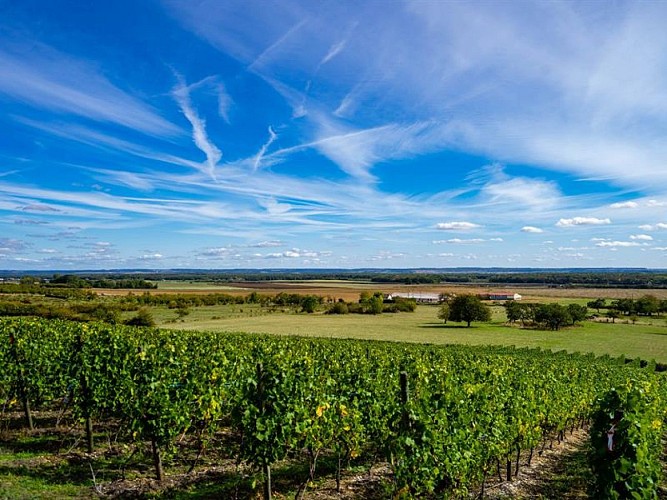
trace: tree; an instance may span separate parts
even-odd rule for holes
[[[303,298],[301,303],[302,311],[310,314],[315,312],[316,309],[319,304],[318,298],[312,295],[308,295]]]
[[[606,307],[606,299],[602,298],[599,298],[594,300],[587,303],[587,307],[591,308],[596,310],[599,315],[601,309]]]
[[[491,317],[491,311],[489,307],[482,303],[478,296],[468,294],[464,294],[456,297],[450,302],[450,319],[454,321],[460,322],[462,321],[467,323],[467,327],[470,327],[471,321],[490,321]]]
[[[449,304],[447,303],[443,303],[439,309],[438,316],[439,319],[443,320],[444,323],[447,323],[451,313]]]
[[[567,306],[567,311],[570,316],[572,321],[572,325],[578,322],[585,320],[588,314],[587,307],[577,304],[572,303]]]
[[[660,301],[655,296],[651,295],[644,295],[635,302],[635,312],[640,315],[646,315],[650,316],[659,311],[660,307]]]
[[[568,308],[559,304],[552,303],[550,304],[540,304],[535,311],[535,320],[536,322],[545,326],[552,330],[558,330],[563,326],[572,322],[572,319],[568,311]]]
[[[374,314],[381,314],[384,309],[384,300],[382,292],[376,292],[372,294],[369,292],[365,291],[361,293],[359,302],[362,308],[365,313]]]
[[[662,299],[664,300],[660,300],[659,307],[659,311],[660,313],[664,313],[667,312],[667,299]]]
[[[621,313],[628,315],[635,313],[636,305],[634,299],[624,298],[615,300],[612,304],[612,308],[615,309]]]
[[[612,323],[615,323],[615,319],[620,317],[620,315],[621,315],[619,311],[615,309],[609,309],[606,314],[607,317],[612,319]]]
[[[507,318],[510,323],[514,323],[522,318],[522,311],[523,307],[519,302],[513,301],[507,301],[504,305],[505,310]]]
[[[378,296],[376,293],[370,300],[368,306],[368,312],[371,314],[382,314],[384,307],[384,302],[382,296]]]

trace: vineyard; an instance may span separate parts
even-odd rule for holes
[[[191,443],[197,453],[186,457],[192,471],[211,452],[256,471],[247,488],[270,498],[275,486],[270,479],[273,467],[285,459],[301,464],[296,497],[302,497],[320,474],[331,474],[340,486],[341,472],[352,464],[368,466],[385,460],[392,470],[388,494],[400,497],[429,496],[464,497],[475,491],[483,495],[485,482],[492,476],[510,479],[519,472],[522,451],[530,458],[553,440],[562,440],[567,431],[592,424],[592,466],[597,475],[598,495],[611,498],[654,498],[660,475],[661,439],[667,399],[663,375],[655,372],[655,364],[584,355],[499,347],[437,346],[203,332],[182,332],[23,318],[0,320],[0,380],[1,424],[9,414],[21,412],[25,428],[35,428],[34,415],[44,411],[56,412],[58,421],[82,430],[81,450],[88,455],[92,472],[100,447],[125,449],[127,461],[146,452],[157,481],[169,476],[173,464],[184,463],[183,442]],[[610,446],[607,430],[616,430]],[[323,462],[335,466],[318,469]]]

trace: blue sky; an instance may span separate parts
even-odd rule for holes
[[[0,269],[30,269],[358,267],[667,267],[667,2],[531,2],[230,0],[113,2],[0,1]]]

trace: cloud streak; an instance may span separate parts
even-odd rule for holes
[[[73,115],[100,122],[108,122],[151,135],[166,137],[175,136],[180,133],[179,128],[164,118],[150,105],[124,91],[112,83],[100,72],[90,64],[43,44],[31,42],[13,46],[13,50],[0,48],[0,93],[39,108],[56,112],[65,115]]]
[[[177,75],[178,83],[174,88],[172,93],[183,114],[190,123],[192,127],[192,135],[195,145],[207,156],[202,170],[206,172],[213,180],[216,180],[216,168],[219,162],[222,157],[222,153],[208,137],[206,130],[206,125],[204,120],[200,118],[192,103],[190,95],[190,87],[188,87],[183,77]]]

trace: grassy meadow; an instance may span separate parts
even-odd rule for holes
[[[378,316],[353,314],[344,315],[308,314],[294,312],[287,308],[271,313],[257,305],[244,304],[193,308],[188,316],[178,320],[176,311],[165,308],[153,308],[152,312],[160,327],[172,329],[228,331],[335,338],[344,338],[441,344],[498,345],[513,345],[519,347],[538,347],[546,349],[586,352],[616,356],[622,355],[667,362],[667,320],[660,318],[644,318],[636,324],[629,324],[624,318],[613,323],[587,321],[579,325],[556,331],[524,329],[506,324],[503,307],[494,306],[492,322],[486,323],[473,323],[470,329],[463,324],[449,322],[445,324],[437,318],[438,306],[419,305],[414,313],[386,313]],[[559,303],[577,302],[582,304],[582,299],[560,299]]]

